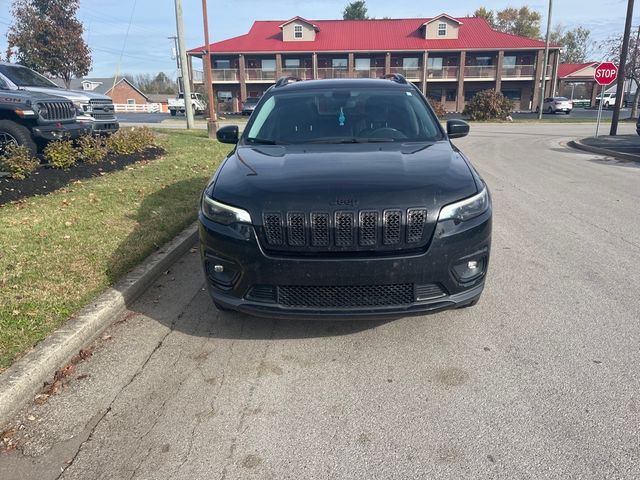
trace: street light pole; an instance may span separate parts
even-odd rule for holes
[[[204,64],[205,76],[204,74],[208,99],[208,116],[207,120],[208,136],[211,138],[216,138],[217,123],[217,119],[212,81],[212,70],[209,37],[208,17],[207,8],[207,0],[202,0],[203,21],[205,46],[204,53]]]
[[[546,77],[549,54],[549,47],[551,27],[552,5],[552,0],[548,0],[548,12],[547,25],[545,45],[544,62],[542,70],[542,80],[540,97],[539,102],[539,106],[538,119],[542,120],[543,106],[544,104]]]
[[[187,64],[187,58],[185,46],[183,13],[182,8],[182,0],[175,0],[176,24],[181,69],[180,72],[183,82],[183,93],[187,125],[187,129],[192,129],[194,125],[193,108],[192,104],[190,78],[190,73]]]

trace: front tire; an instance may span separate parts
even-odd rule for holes
[[[37,146],[34,141],[28,128],[13,121],[9,120],[0,120],[0,153],[4,152],[5,146],[12,144],[26,146],[33,156],[37,154]]]
[[[174,117],[177,115],[177,111],[175,110],[170,110],[170,114],[173,118]]]

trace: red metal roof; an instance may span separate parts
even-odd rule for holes
[[[370,20],[318,20],[308,21],[319,28],[314,41],[295,41],[283,42],[280,26],[287,21],[255,21],[247,34],[213,43],[210,48],[212,53],[227,53],[317,51],[395,51],[418,50],[468,50],[544,48],[544,42],[530,38],[508,34],[492,30],[484,18],[466,17],[456,19],[461,22],[458,39],[424,39],[423,25],[432,18],[425,18]],[[204,50],[204,46],[188,51],[197,55]]]
[[[586,63],[577,63],[579,64],[571,63],[566,63],[560,64],[558,70],[559,78],[563,78],[587,67],[593,66],[594,65],[598,65],[599,62],[590,62]]]

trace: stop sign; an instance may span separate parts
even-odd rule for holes
[[[596,67],[594,74],[594,78],[597,83],[602,86],[608,85],[612,83],[617,79],[618,69],[616,65],[610,62],[603,62]]]

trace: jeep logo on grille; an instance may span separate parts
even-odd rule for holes
[[[336,200],[335,201],[331,203],[331,205],[342,206],[349,206],[356,207],[358,204],[358,200],[353,198],[336,198]]]

